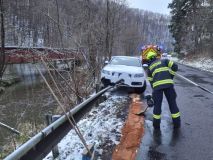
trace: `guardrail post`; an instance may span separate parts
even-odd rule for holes
[[[88,147],[90,151],[92,154],[91,156],[88,151],[85,149],[83,151],[82,156],[82,160],[95,160],[96,159],[95,154],[95,149],[94,151],[95,147],[94,149],[94,144],[90,144],[89,146],[88,144]]]
[[[46,117],[46,121],[47,125],[49,125],[55,121],[59,118],[60,118],[60,115],[54,115],[52,116],[51,114],[47,114]],[[52,151],[53,157],[54,159],[58,157],[59,156],[59,152],[58,145],[54,146],[56,147],[53,147]]]
[[[96,93],[98,93],[100,89],[100,87],[98,83],[97,82],[95,87]],[[96,106],[98,106],[100,101],[98,99],[96,102]]]
[[[100,84],[96,83],[96,93],[98,93],[100,88],[99,89],[99,85]]]

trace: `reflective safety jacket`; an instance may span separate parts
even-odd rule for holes
[[[161,60],[156,60],[150,63],[148,68],[147,73],[148,79],[151,84],[153,89],[156,90],[157,90],[170,87],[171,86],[174,84],[173,79],[173,78],[175,74],[178,69],[178,65],[173,62],[173,61],[167,59],[163,59]]]

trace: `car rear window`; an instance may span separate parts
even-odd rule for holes
[[[111,60],[110,64],[115,65],[121,65],[132,66],[141,67],[141,64],[139,60],[134,58],[119,57],[115,57]]]

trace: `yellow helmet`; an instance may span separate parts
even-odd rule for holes
[[[148,52],[146,56],[147,61],[148,60],[151,60],[152,58],[157,57],[157,53],[153,52]]]

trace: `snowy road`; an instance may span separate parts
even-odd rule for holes
[[[140,160],[197,160],[205,159],[206,160],[213,160],[213,135],[212,137],[213,129],[212,125],[213,123],[213,95],[210,94],[186,82],[181,79],[175,79],[176,84],[175,86],[178,97],[177,98],[177,102],[181,112],[182,126],[180,130],[174,131],[172,127],[172,121],[170,117],[170,112],[166,101],[164,96],[163,107],[162,120],[161,127],[161,131],[157,132],[154,132],[152,126],[152,110],[148,111],[146,117],[146,124],[145,135],[142,141],[141,146],[137,159]],[[180,69],[178,73],[192,80],[200,85],[205,87],[212,91],[213,91],[213,74],[208,72],[198,70],[187,66],[179,65]]]

